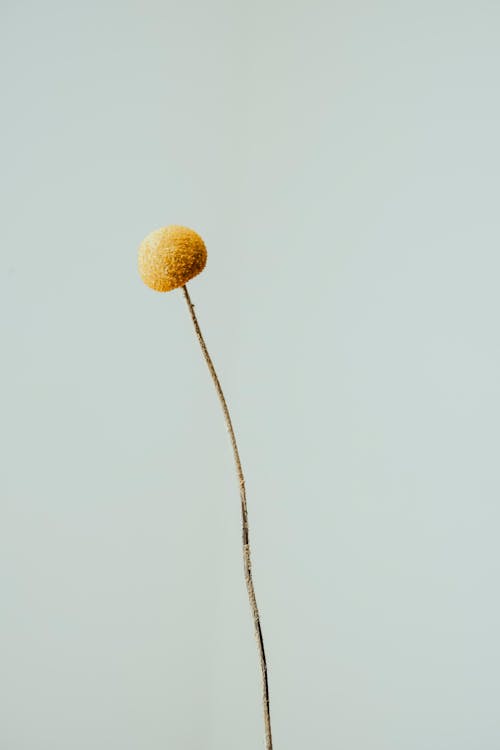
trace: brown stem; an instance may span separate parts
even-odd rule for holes
[[[186,286],[182,286],[183,291],[190,313],[198,340],[217,392],[223,412],[233,451],[240,491],[242,526],[243,556],[245,580],[251,608],[259,654],[262,676],[262,684],[264,719],[266,743],[266,750],[273,750],[270,713],[269,691],[266,658],[262,631],[251,571],[251,564],[248,517],[245,484],[244,476],[234,431],[229,411],[222,388],[199,326],[193,305]]]

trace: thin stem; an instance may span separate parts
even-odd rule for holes
[[[186,286],[182,286],[183,291],[190,313],[198,340],[217,392],[223,412],[233,451],[240,491],[242,526],[243,558],[245,579],[254,625],[259,654],[262,676],[262,686],[264,719],[266,743],[266,750],[272,750],[272,741],[268,679],[266,658],[259,612],[256,599],[251,570],[251,561],[249,539],[249,531],[245,481],[237,443],[227,403],[217,374],[200,329],[193,305]]]

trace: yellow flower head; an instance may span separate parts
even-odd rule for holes
[[[202,271],[206,265],[207,253],[205,245],[201,237],[195,231],[183,226],[172,225],[152,231],[140,245],[138,262],[139,272],[145,284],[156,291],[165,292],[183,286],[191,279]]]

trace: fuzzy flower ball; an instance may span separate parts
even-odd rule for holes
[[[142,242],[139,249],[138,267],[140,275],[145,284],[154,290],[161,292],[166,292],[183,286],[202,271],[206,265],[207,253],[203,239],[193,230],[183,226],[172,225],[152,231]]]

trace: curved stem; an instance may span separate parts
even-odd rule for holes
[[[222,388],[199,326],[193,305],[186,286],[182,286],[183,291],[190,313],[198,340],[217,392],[223,412],[233,451],[240,492],[242,527],[243,557],[245,580],[251,608],[259,654],[262,676],[262,684],[264,719],[266,743],[266,750],[272,750],[272,741],[268,679],[266,658],[259,612],[256,599],[251,570],[251,561],[249,539],[249,531],[245,481],[238,448],[230,414]]]

